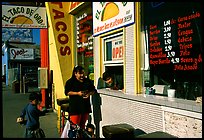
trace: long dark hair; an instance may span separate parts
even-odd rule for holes
[[[85,69],[81,66],[76,65],[73,70],[72,74],[72,78],[76,78],[75,75],[75,73],[80,72],[78,73],[83,73],[81,72]]]

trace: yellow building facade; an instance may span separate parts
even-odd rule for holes
[[[191,100],[185,100],[180,97],[176,98],[168,98],[166,88],[170,85],[168,82],[161,84],[161,79],[157,73],[156,70],[160,71],[163,66],[157,65],[159,68],[154,71],[150,71],[155,67],[148,62],[168,63],[165,61],[160,61],[152,58],[153,54],[150,55],[149,51],[154,50],[147,47],[158,45],[159,40],[156,39],[157,43],[153,44],[155,37],[160,39],[162,36],[156,36],[158,30],[162,33],[161,29],[153,30],[157,23],[153,24],[153,20],[147,21],[151,25],[145,26],[144,22],[146,22],[144,18],[145,4],[138,2],[46,2],[46,6],[49,26],[49,50],[50,70],[53,70],[53,91],[54,107],[60,114],[60,109],[55,100],[65,97],[64,90],[65,81],[71,77],[73,67],[76,65],[82,65],[85,69],[86,74],[93,82],[97,89],[98,79],[102,77],[102,73],[107,69],[122,74],[124,78],[124,91],[113,91],[106,89],[98,89],[100,100],[97,101],[92,98],[93,112],[91,115],[93,123],[97,126],[98,136],[103,137],[101,128],[105,125],[110,124],[127,122],[136,128],[140,128],[146,132],[163,131],[179,137],[202,137],[202,106]],[[165,5],[167,3],[150,3],[151,8],[154,10]],[[199,9],[196,13],[190,16],[200,20]],[[153,95],[148,90],[150,86],[156,90],[157,94]],[[177,131],[178,127],[186,131]],[[181,15],[177,18],[181,23]],[[177,80],[182,79],[177,74]],[[184,12],[183,17],[189,15]],[[151,30],[144,30],[149,26]],[[98,104],[97,112],[94,110]],[[159,23],[161,19],[155,19]],[[147,35],[149,42],[145,40]],[[149,75],[153,72],[153,78]],[[191,126],[198,124],[196,128]],[[152,52],[155,52],[160,49],[156,49]],[[178,125],[173,125],[174,121]],[[172,23],[172,29],[175,24]],[[197,26],[192,23],[191,26]],[[200,73],[196,71],[193,73]],[[191,131],[193,133],[187,133]]]

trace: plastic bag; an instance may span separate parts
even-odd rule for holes
[[[61,133],[61,138],[69,138],[68,135],[69,129],[70,131],[70,123],[67,119],[67,121],[63,130],[62,135]]]

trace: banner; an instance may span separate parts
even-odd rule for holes
[[[46,6],[48,18],[50,29],[51,32],[49,34],[52,43],[51,43],[53,47],[51,47],[49,46],[52,52],[56,54],[51,54],[49,55],[53,56],[57,55],[57,59],[55,59],[53,60],[57,62],[51,62],[56,64],[54,69],[56,69],[56,71],[60,70],[60,73],[58,74],[62,76],[63,84],[69,78],[71,77],[73,68],[72,59],[72,54],[73,56],[72,49],[71,37],[71,33],[73,26],[72,27],[73,23],[72,24],[71,17],[73,15],[68,14],[69,6],[70,3],[68,2],[45,2]],[[62,81],[57,81],[58,83]],[[56,66],[60,66],[58,67],[56,67]],[[62,93],[64,92],[63,90]]]

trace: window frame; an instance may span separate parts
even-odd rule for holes
[[[106,51],[106,43],[112,41],[116,40],[120,40],[121,38],[122,42],[122,46],[124,47],[123,49],[123,53],[125,48],[124,46],[125,42],[124,44],[123,36],[123,32],[121,31],[117,33],[110,34],[102,38],[102,47],[103,47],[102,49],[103,53],[102,51],[103,63],[104,67],[107,66],[118,66],[123,65],[124,61],[124,54],[122,60],[110,60],[112,61],[108,60],[106,62],[106,54],[107,56]]]

